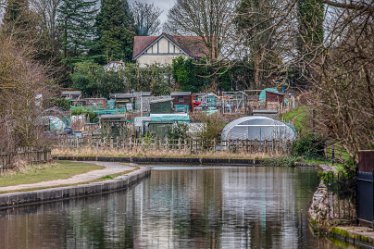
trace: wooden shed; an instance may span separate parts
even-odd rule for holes
[[[172,99],[173,97],[173,101],[174,107],[176,112],[181,112],[188,113],[191,109],[192,111],[192,93],[190,92],[172,92],[171,95]]]

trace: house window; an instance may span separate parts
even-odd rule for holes
[[[178,100],[179,103],[184,103],[184,98],[183,97],[179,97]]]

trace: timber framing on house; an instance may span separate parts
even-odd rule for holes
[[[159,36],[136,36],[134,39],[133,60],[136,60],[138,64],[142,65],[163,64],[171,64],[173,59],[180,56],[195,59],[200,59],[208,56],[209,51],[204,42],[202,38],[197,36],[175,36],[164,33]]]

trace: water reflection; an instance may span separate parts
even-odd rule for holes
[[[0,213],[0,248],[12,249],[17,248],[122,248],[233,248],[237,249],[242,248],[338,248],[326,241],[314,238],[308,230],[306,212],[315,188],[319,181],[316,173],[310,169],[265,168],[208,168],[156,167],[152,172],[152,176],[127,191],[100,197],[75,200],[12,210]]]

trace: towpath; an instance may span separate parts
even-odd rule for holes
[[[15,185],[15,186],[0,187],[0,192],[16,192],[24,190],[33,189],[40,189],[49,188],[67,185],[73,185],[78,184],[85,183],[99,179],[105,176],[116,174],[126,171],[135,169],[132,165],[126,166],[122,164],[114,162],[81,162],[83,163],[87,163],[99,165],[104,167],[104,169],[91,171],[83,174],[73,176],[73,177],[66,179],[48,181],[30,184]]]

